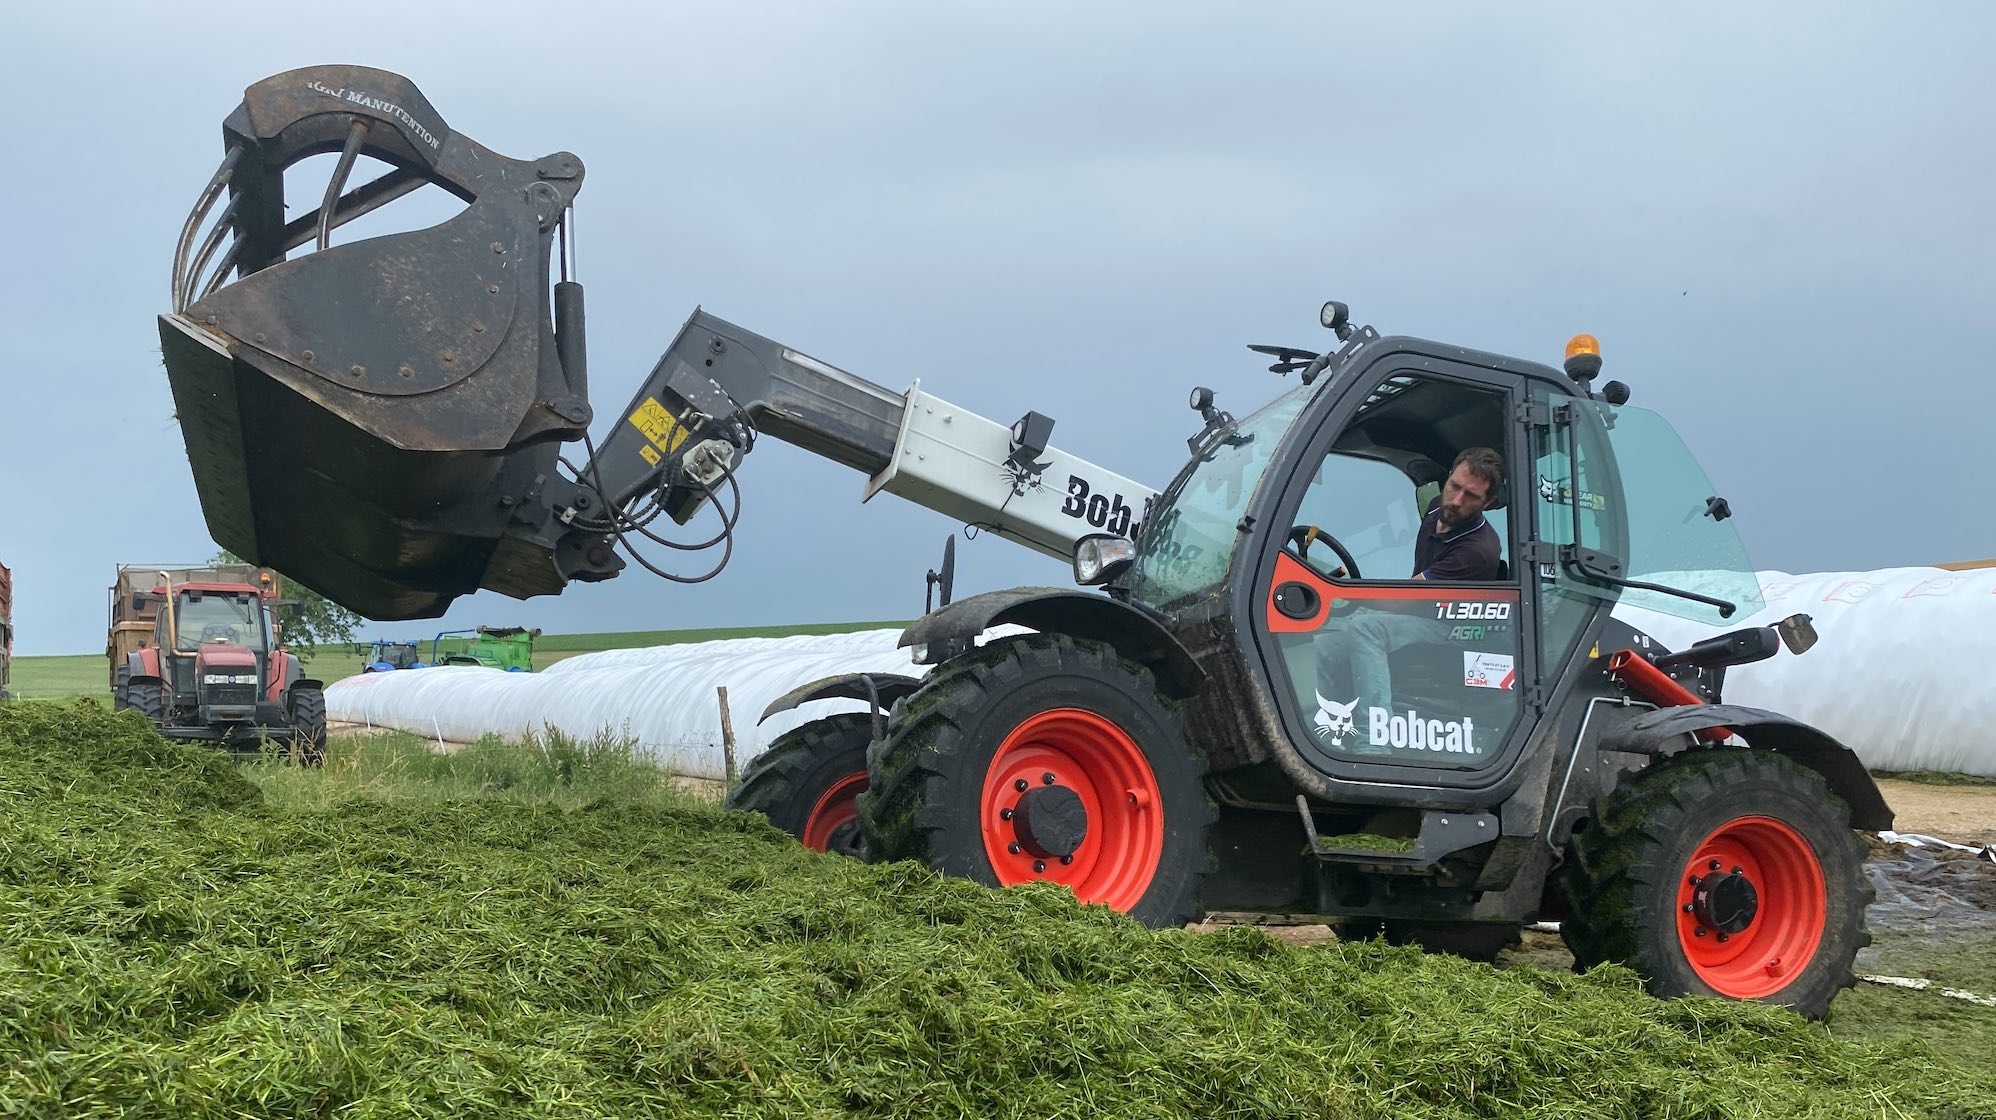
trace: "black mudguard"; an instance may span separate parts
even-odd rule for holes
[[[1669,744],[1702,729],[1728,727],[1754,747],[1775,750],[1818,772],[1851,810],[1853,827],[1868,831],[1891,830],[1895,818],[1871,775],[1853,751],[1825,732],[1779,713],[1732,703],[1670,706],[1638,717],[1621,732],[1603,741],[1600,750],[1656,754],[1669,752]]]
[[[911,694],[920,687],[921,679],[900,674],[884,673],[849,673],[818,679],[794,689],[773,700],[758,717],[757,724],[762,723],[774,715],[812,701],[826,699],[851,699],[877,703],[882,710],[890,709],[897,700]],[[868,681],[873,687],[869,692]]]
[[[1189,652],[1163,625],[1137,608],[1100,594],[1053,587],[1028,587],[985,593],[955,602],[916,621],[904,631],[898,644],[902,647],[971,642],[988,627],[1006,624],[1108,644],[1121,655],[1149,667],[1164,695],[1183,700],[1197,694],[1206,684],[1206,674]]]

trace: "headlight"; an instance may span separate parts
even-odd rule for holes
[[[1106,582],[1125,570],[1136,559],[1136,551],[1133,541],[1113,534],[1095,534],[1083,538],[1078,542],[1074,558],[1075,579],[1077,584],[1088,586]]]

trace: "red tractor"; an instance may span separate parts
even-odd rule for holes
[[[256,750],[265,740],[286,743],[308,766],[322,762],[326,737],[326,708],[321,682],[306,675],[299,657],[281,648],[273,609],[278,607],[276,574],[244,564],[203,568],[157,569],[123,566],[113,587],[108,645],[115,708],[139,710],[166,738],[215,742],[233,750]]]

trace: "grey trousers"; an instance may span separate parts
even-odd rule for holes
[[[1343,628],[1339,638],[1325,643],[1320,658],[1320,671],[1347,667],[1357,695],[1359,712],[1373,706],[1395,711],[1388,654],[1414,644],[1448,643],[1453,624],[1443,620],[1383,611],[1367,611]]]

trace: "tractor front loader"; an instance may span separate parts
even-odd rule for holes
[[[1767,1000],[1818,1016],[1850,977],[1869,897],[1856,830],[1890,828],[1891,812],[1852,751],[1783,714],[1722,702],[1729,667],[1810,648],[1806,616],[1671,651],[1610,613],[1622,602],[1723,626],[1760,606],[1758,586],[1725,502],[1669,425],[1600,375],[1599,347],[1577,335],[1561,367],[1355,326],[1343,304],[1324,305],[1325,349],[1256,346],[1297,383],[1239,419],[1196,388],[1189,461],[1160,492],[1053,447],[1046,414],[994,422],[913,387],[898,392],[697,310],[621,412],[593,436],[572,218],[583,166],[572,153],[511,160],[454,131],[404,77],[345,65],[291,71],[252,85],[224,128],[224,159],[183,230],[161,337],[197,487],[215,540],[374,618],[432,617],[479,587],[523,598],[619,575],[626,557],[677,583],[709,578],[661,569],[640,553],[711,505],[721,530],[681,548],[732,547],[744,463],[760,436],[787,441],[866,476],[862,499],[887,491],[1074,565],[1076,587],[1004,589],[943,602],[902,635],[927,675],[816,681],[775,707],[831,696],[864,699],[871,710],[808,722],[757,757],[734,798],[815,847],[873,859],[911,859],[997,887],[1046,880],[1154,926],[1176,925],[1217,910],[1309,911],[1396,941],[1489,958],[1531,921],[1557,919],[1579,965],[1622,960],[1658,992]],[[1417,578],[1425,514],[1470,483],[1501,558],[1478,579]],[[465,203],[455,218],[406,233],[332,244],[345,222],[426,185]],[[338,165],[287,212],[287,171],[330,152]],[[1464,484],[1464,451],[1494,450],[1502,469]],[[360,156],[386,173],[349,188]]]

